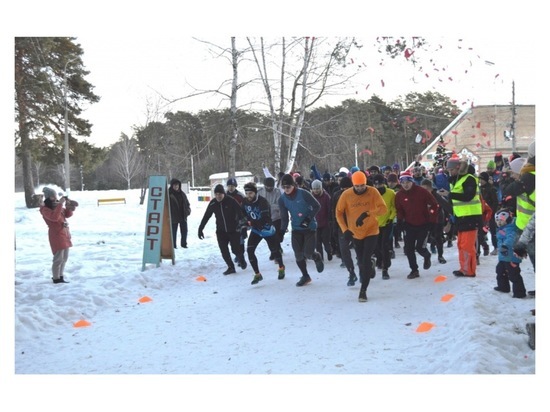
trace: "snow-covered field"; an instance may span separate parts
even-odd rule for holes
[[[13,322],[2,335],[7,354],[2,361],[16,404],[64,406],[82,409],[96,404],[137,408],[209,410],[220,407],[265,409],[325,407],[327,411],[348,407],[369,410],[373,403],[385,409],[400,406],[415,410],[463,410],[464,406],[517,409],[532,403],[543,366],[528,346],[525,324],[534,319],[535,298],[516,299],[494,291],[496,256],[482,256],[476,279],[455,278],[451,272],[459,267],[456,248],[445,248],[446,264],[439,264],[434,254],[431,268],[414,280],[407,280],[408,264],[402,248],[397,250],[386,281],[378,274],[370,283],[367,303],[357,302],[359,286],[346,287],[347,273],[337,258],[325,263],[324,273],[317,273],[312,262],[307,263],[314,282],[300,289],[294,285],[300,276],[286,235],[284,243],[286,278],[279,281],[265,242],[257,250],[263,281],[252,287],[252,267],[227,276],[216,242],[213,216],[206,228],[204,241],[197,238],[197,228],[207,204],[194,191],[188,196],[193,209],[189,222],[188,249],[175,249],[175,266],[168,260],[142,268],[146,205],[139,205],[139,190],[98,192],[70,192],[80,204],[70,222],[73,241],[65,276],[71,283],[54,285],[51,281],[51,256],[46,225],[37,209],[25,209],[23,193],[15,193],[15,283],[9,275],[8,288],[14,288]],[[535,275],[528,259],[521,264],[527,290],[535,290]],[[97,206],[97,198],[126,197],[127,204]],[[433,326],[427,332],[417,331],[423,323]],[[86,327],[74,327],[80,319],[91,323]],[[152,301],[139,302],[146,296]]]

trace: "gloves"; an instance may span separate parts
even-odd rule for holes
[[[302,228],[308,228],[309,226],[310,221],[311,221],[309,217],[305,217],[307,218],[304,218],[302,222],[301,222],[299,226]]]
[[[508,256],[508,254],[509,250],[507,246],[502,246],[500,250],[501,254],[504,256]]]
[[[204,234],[202,228],[199,228],[198,231],[198,235],[199,239],[202,239],[200,240],[204,239]]]
[[[244,226],[241,230],[241,237],[242,239],[246,239],[247,237],[247,228],[245,227]]]
[[[361,225],[362,227],[364,219],[369,216],[368,212],[364,212],[357,218],[356,222],[356,226],[360,227]]]
[[[527,256],[527,251],[525,245],[521,244],[517,244],[513,249],[513,252],[519,257],[523,258]]]
[[[353,234],[350,230],[346,230],[343,234],[344,239],[348,242],[351,242],[353,239]]]

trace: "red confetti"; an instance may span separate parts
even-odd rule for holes
[[[370,127],[365,130],[369,131],[372,135],[373,134],[375,130],[373,129],[375,128]]]
[[[491,146],[491,143],[489,139],[486,143],[488,145],[486,146]]]
[[[405,58],[408,59],[414,54],[414,51],[412,49],[408,48],[407,48],[404,53],[405,53]]]
[[[385,80],[381,79],[381,84],[383,88],[385,85],[384,81]]]
[[[365,88],[366,91],[369,87],[371,85],[369,84],[368,84]]]
[[[453,78],[452,77],[448,77],[448,80],[453,81]]]
[[[483,132],[481,133],[483,137],[487,137],[487,133],[485,132]]]
[[[425,129],[421,132],[423,132],[428,140],[432,138],[432,132],[430,130],[426,129]]]
[[[496,73],[495,78],[499,77],[499,74],[497,74]]]
[[[408,123],[410,124],[415,122],[417,120],[416,117],[412,118],[408,116],[405,117],[407,118],[405,118],[407,122]]]
[[[477,148],[478,146],[478,148],[482,145],[478,142],[476,145]]]
[[[477,122],[476,127],[476,128],[480,128],[481,127],[480,122]]]
[[[452,134],[457,135],[458,133],[458,131],[454,130],[453,129]]]

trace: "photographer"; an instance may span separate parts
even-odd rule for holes
[[[44,195],[44,201],[40,208],[40,212],[45,221],[48,226],[48,236],[53,255],[52,274],[53,283],[70,283],[65,280],[63,275],[65,265],[68,259],[69,252],[69,248],[72,247],[70,230],[66,219],[72,216],[78,203],[69,199],[64,195],[58,200],[56,192],[52,189],[48,187],[44,187],[43,191]]]

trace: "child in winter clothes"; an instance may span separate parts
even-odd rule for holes
[[[515,255],[513,251],[518,230],[515,224],[515,218],[513,218],[509,209],[500,209],[495,215],[495,219],[498,228],[497,233],[497,237],[498,257],[499,261],[496,267],[496,275],[497,285],[494,289],[499,292],[510,293],[510,281],[512,284],[513,298],[524,298],[526,295],[526,291],[521,273],[520,266],[522,259]]]

